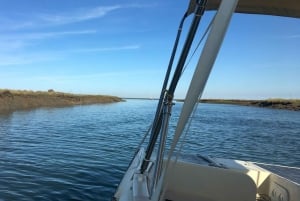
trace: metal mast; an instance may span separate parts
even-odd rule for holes
[[[162,111],[164,101],[166,106],[167,107],[171,107],[175,90],[177,85],[185,63],[187,57],[193,41],[195,35],[200,21],[205,9],[205,6],[208,0],[193,0],[190,4],[189,10],[192,10],[191,5],[195,5],[194,12],[194,17],[190,27],[190,29],[185,42],[176,68],[174,74],[173,78],[170,84],[169,90],[166,90],[166,86],[169,78],[170,70],[172,70],[168,68],[165,81],[162,90],[161,95],[153,125],[149,144],[146,151],[146,155],[141,167],[141,174],[146,170],[156,142],[162,127],[163,115]],[[176,50],[174,50],[178,43],[177,38],[175,44],[172,54],[169,65],[170,68],[172,65]],[[182,24],[183,22],[187,14],[187,12],[181,22]],[[166,135],[165,133],[161,135]],[[171,111],[171,108],[168,109]]]

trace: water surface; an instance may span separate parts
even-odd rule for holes
[[[128,165],[137,146],[151,123],[157,102],[153,101],[129,100],[121,103],[98,105],[91,105],[62,108],[46,108],[0,115],[0,200],[8,201],[13,200],[109,200]],[[201,104],[195,114],[191,128],[184,147],[184,152],[190,154],[204,154],[213,156],[280,164],[300,167],[300,112],[230,105]],[[170,131],[174,129],[176,120],[182,103],[176,103],[173,109]]]

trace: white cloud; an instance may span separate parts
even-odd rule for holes
[[[59,50],[55,51],[49,51],[46,49],[42,49],[38,52],[34,52],[34,49],[41,46],[42,40],[80,35],[94,34],[98,31],[89,29],[83,30],[55,31],[48,31],[44,32],[34,31],[36,28],[40,28],[81,22],[89,20],[101,18],[118,9],[134,7],[138,5],[113,5],[111,6],[100,6],[92,8],[71,10],[63,12],[62,11],[54,13],[27,14],[22,18],[23,13],[18,13],[18,20],[4,18],[0,19],[1,23],[5,26],[0,27],[0,66],[20,65],[52,60],[61,59],[73,54],[88,52],[100,52],[119,51],[123,51],[139,49],[140,45],[127,45],[108,47],[81,47],[70,49],[62,49],[58,47]],[[26,30],[26,28],[30,28],[30,30]]]
[[[76,53],[93,52],[103,52],[120,51],[135,50],[140,48],[140,46],[138,45],[127,45],[123,46],[106,47],[98,48],[75,49],[63,50],[53,51],[34,53],[25,53],[5,54],[0,54],[0,66],[5,66],[20,65],[50,61],[61,60],[72,54]],[[1,49],[0,52],[1,53]]]
[[[51,54],[36,53],[34,54],[23,54],[5,55],[0,55],[0,67],[2,66],[6,66],[23,65],[28,64],[41,62],[48,61],[57,60],[62,58],[62,55],[56,54],[55,53]]]
[[[30,19],[26,21],[26,20],[23,21],[19,19],[18,21],[7,19],[4,21],[2,18],[2,24],[6,24],[6,25],[0,29],[4,30],[2,29],[5,27],[6,32],[8,30],[20,30],[26,28],[31,28],[62,25],[76,23],[89,20],[100,18],[105,16],[111,12],[115,10],[123,8],[121,7],[123,6],[115,5],[113,6],[99,6],[99,7],[82,10],[76,10],[71,12],[55,13],[42,13],[34,15],[26,15],[26,18],[30,17]]]
[[[128,45],[126,46],[118,46],[112,47],[96,48],[85,48],[79,49],[69,50],[69,52],[103,52],[116,51],[129,50],[133,50],[138,49],[141,47],[138,45]]]
[[[105,6],[107,7],[102,6],[86,10],[82,11],[78,11],[73,13],[63,14],[58,14],[54,15],[48,14],[41,15],[40,18],[41,20],[52,25],[66,24],[79,22],[89,20],[103,17],[108,14],[108,13],[120,8],[122,7],[117,5],[115,6]]]
[[[32,78],[35,79],[45,81],[60,81],[58,82],[67,81],[90,80],[94,79],[98,80],[101,79],[105,79],[110,80],[114,78],[126,78],[130,76],[133,77],[139,77],[145,75],[145,74],[150,75],[155,75],[163,73],[159,70],[138,70],[134,69],[136,70],[117,71],[111,72],[96,73],[90,74],[70,75],[55,75],[39,76]]]
[[[1,42],[8,41],[12,41],[10,42],[17,41],[21,41],[30,40],[41,39],[58,37],[72,35],[73,35],[93,34],[98,32],[95,30],[77,30],[75,31],[65,31],[47,32],[36,32],[28,33],[16,34],[12,34],[0,35],[0,40]]]
[[[300,38],[300,34],[293,34],[295,35],[291,35],[287,36],[287,38],[292,39],[296,39]]]
[[[78,35],[89,34],[93,34],[97,32],[96,30],[77,30],[75,31],[67,31],[49,32],[35,32],[20,34],[11,34],[3,36],[0,35],[0,38],[8,40],[25,40],[42,39],[54,37],[58,37],[70,35]]]
[[[69,31],[55,32],[51,32],[33,33],[25,35],[24,34],[25,39],[42,39],[54,37],[58,37],[70,35],[78,35],[93,34],[97,32],[98,31],[92,30],[81,30],[77,31]]]
[[[25,41],[19,40],[14,40],[0,39],[1,46],[0,47],[0,53],[3,54],[3,52],[8,52],[16,50],[22,48],[26,45]]]
[[[9,52],[23,48],[31,44],[33,40],[41,40],[49,38],[54,38],[67,36],[74,35],[78,35],[93,34],[98,32],[94,30],[78,30],[76,31],[70,31],[50,32],[38,32],[19,34],[12,34],[0,35],[0,44],[1,44],[0,48],[0,52]]]

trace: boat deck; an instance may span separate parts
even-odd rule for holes
[[[300,184],[300,168],[295,167],[291,167],[276,165],[269,164],[257,163],[253,163],[269,171],[274,173],[291,181],[295,183]]]
[[[300,185],[300,167],[291,167],[278,165],[261,163],[254,162],[250,162],[260,167],[273,173],[289,180]],[[186,155],[181,155],[180,158],[181,160],[198,164],[213,166],[219,167],[222,168],[227,168],[225,164],[232,160],[225,159],[213,158],[206,156],[201,155],[199,154],[195,155],[191,155],[185,154]],[[231,168],[241,169],[240,165],[236,166],[234,165],[236,164],[231,163]]]

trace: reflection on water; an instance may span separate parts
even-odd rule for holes
[[[29,111],[22,111],[0,115],[0,200],[109,200],[128,165],[137,145],[151,123],[157,101],[148,101],[128,100],[130,101],[113,104],[82,106],[52,109],[40,109]],[[219,157],[234,158],[271,163],[275,163],[300,167],[300,113],[292,111],[257,108],[241,106],[206,104],[202,104],[195,115],[185,147],[185,152],[189,154],[201,153]],[[172,119],[170,130],[174,129],[176,119],[181,103],[176,103],[173,110]]]

